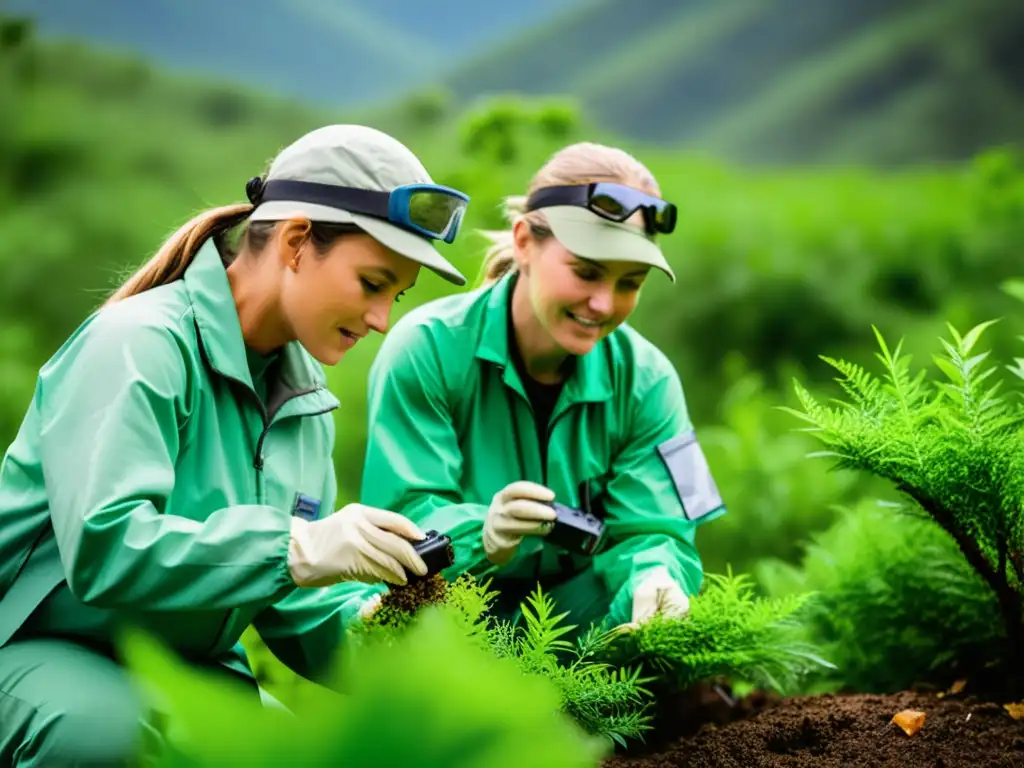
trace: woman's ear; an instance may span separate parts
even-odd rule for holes
[[[300,217],[282,221],[278,227],[278,250],[281,264],[293,270],[297,269],[303,251],[303,247],[310,238],[312,225],[309,219]]]
[[[527,271],[531,255],[535,246],[535,242],[528,223],[525,219],[520,218],[513,223],[512,232],[513,256],[521,271]]]

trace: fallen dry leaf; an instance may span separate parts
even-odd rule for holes
[[[924,712],[908,709],[900,712],[893,716],[891,722],[899,726],[908,736],[912,736],[917,733],[924,724],[926,716]]]
[[[1013,719],[1018,720],[1024,718],[1024,702],[1017,702],[1015,703],[1008,703],[1003,705]]]
[[[958,694],[963,691],[967,683],[967,679],[961,679],[954,682],[950,688],[949,692],[952,694]]]

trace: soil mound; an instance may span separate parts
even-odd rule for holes
[[[1003,706],[968,696],[937,697],[934,693],[905,692],[891,695],[819,695],[776,700],[760,698],[755,705],[729,707],[740,718],[730,721],[720,709],[691,710],[691,716],[677,720],[680,737],[645,754],[615,755],[604,761],[603,768],[666,768],[685,765],[689,768],[757,768],[763,766],[794,768],[881,768],[889,766],[943,768],[1024,768],[1024,720],[1015,720]],[[925,713],[924,724],[911,736],[891,719],[906,709]]]

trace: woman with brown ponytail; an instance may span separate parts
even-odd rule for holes
[[[425,534],[407,518],[386,510],[352,503],[334,515],[333,412],[339,403],[326,387],[322,365],[334,365],[366,333],[386,331],[392,306],[425,266],[458,286],[466,280],[431,244],[456,238],[468,197],[433,183],[416,156],[392,137],[361,126],[328,126],[307,134],[278,154],[265,178],[254,178],[246,188],[251,203],[209,210],[186,224],[94,314],[81,325],[40,371],[33,400],[0,468],[0,765],[123,765],[138,754],[145,709],[114,653],[119,627],[141,626],[193,661],[255,684],[238,640],[252,624],[278,658],[302,676],[321,681],[355,605],[343,591],[361,582],[405,584],[408,573],[425,574],[426,567],[411,545]]]

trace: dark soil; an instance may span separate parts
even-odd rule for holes
[[[1015,721],[1003,706],[970,696],[912,692],[889,695],[820,695],[782,699],[754,696],[735,703],[707,688],[676,722],[681,737],[639,753],[616,755],[603,762],[604,768],[665,768],[680,766],[691,768],[757,768],[763,766],[834,768],[881,768],[886,766],[944,768],[1024,768],[1024,720]],[[896,713],[909,709],[923,711],[927,717],[921,729],[910,737],[891,720]]]

